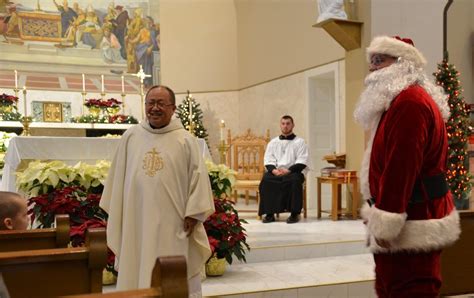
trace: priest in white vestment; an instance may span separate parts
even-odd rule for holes
[[[100,205],[109,215],[107,227],[107,243],[118,259],[118,276],[117,289],[124,290],[151,287],[151,273],[157,256],[182,255],[186,256],[190,297],[201,297],[200,270],[211,255],[207,236],[202,223],[214,212],[214,207],[208,174],[196,138],[186,131],[178,119],[171,119],[176,109],[174,92],[170,88],[163,86],[154,86],[147,92],[145,104],[147,119],[124,133],[112,164],[105,186]]]
[[[291,212],[286,223],[295,223],[299,221],[300,215],[302,209],[304,174],[309,162],[308,148],[304,140],[293,133],[294,123],[293,118],[288,115],[284,115],[280,120],[281,135],[271,140],[266,149],[264,159],[264,164],[267,171],[264,175],[259,186],[259,191],[261,196],[258,215],[262,215],[266,214],[262,221],[267,223],[275,221],[275,213]]]

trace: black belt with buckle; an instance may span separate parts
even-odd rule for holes
[[[440,174],[421,179],[417,179],[414,186],[410,200],[409,199],[409,204],[421,203],[425,200],[423,195],[422,186],[427,194],[429,199],[431,200],[442,197],[449,191],[449,186],[446,180],[445,172]],[[369,205],[372,206],[374,205],[376,201],[374,197],[367,200]]]

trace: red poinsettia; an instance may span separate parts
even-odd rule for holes
[[[245,261],[245,249],[250,250],[249,246],[246,242],[246,238],[245,229],[242,225],[242,223],[248,223],[244,220],[239,218],[237,210],[233,207],[233,203],[226,199],[214,198],[215,213],[212,214],[204,223],[204,225],[212,252],[216,254],[217,258],[225,258],[229,264],[232,264],[232,256],[235,255],[239,261]]]
[[[0,105],[12,105],[17,103],[18,101],[18,97],[11,95],[9,95],[4,93],[0,95]]]
[[[122,102],[114,98],[111,98],[106,100],[100,99],[90,99],[86,100],[85,106],[88,107],[95,107],[104,109],[107,108],[113,108],[120,107],[120,104],[122,104]]]
[[[85,233],[88,228],[93,228],[106,227],[107,214],[99,207],[102,189],[97,189],[97,193],[88,192],[81,186],[69,186],[59,189],[55,189],[48,193],[30,198],[28,202],[32,223],[36,218],[40,228],[47,228],[52,226],[56,214],[68,214],[70,219],[70,226],[71,224],[70,234],[72,246],[76,247],[84,245],[85,239]],[[109,249],[107,269],[113,272],[114,261],[115,257]]]

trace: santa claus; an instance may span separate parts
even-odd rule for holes
[[[364,205],[361,211],[368,233],[368,245],[374,254],[376,278],[376,290],[379,297],[437,297],[441,286],[440,255],[442,248],[453,243],[460,235],[459,216],[455,209],[445,176],[447,162],[448,144],[445,122],[449,117],[449,109],[446,96],[440,87],[435,85],[426,75],[423,70],[426,60],[410,39],[402,39],[398,37],[379,36],[373,39],[367,50],[367,57],[370,64],[370,73],[365,79],[366,88],[363,92],[354,113],[355,120],[371,132],[361,170],[361,190],[368,203]]]

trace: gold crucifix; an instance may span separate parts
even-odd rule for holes
[[[144,118],[144,88],[143,90],[144,84],[144,79],[148,77],[151,77],[151,75],[146,74],[143,69],[142,65],[140,65],[140,67],[139,71],[135,74],[132,75],[135,76],[140,79],[140,89],[141,103],[142,121]]]

